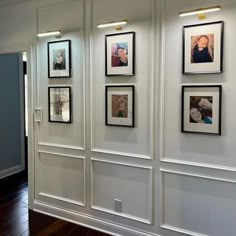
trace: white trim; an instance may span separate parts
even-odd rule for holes
[[[169,170],[162,168],[161,167],[160,171],[166,173],[180,175],[192,177],[207,179],[211,180],[224,182],[236,184],[236,180],[231,180],[223,178],[213,177],[205,175],[195,174],[193,174],[185,172],[179,171]]]
[[[150,105],[149,106],[150,111],[149,112],[150,117],[149,118],[149,124],[148,128],[150,133],[149,134],[150,140],[149,144],[150,158],[152,161],[154,158],[154,119],[155,121],[154,114],[154,103],[155,85],[154,87],[155,81],[154,83],[156,76],[156,52],[155,54],[156,46],[156,33],[155,35],[156,29],[156,23],[155,19],[156,19],[155,9],[155,5],[156,1],[152,1],[152,8],[153,6],[152,13],[152,24],[150,28],[150,45],[149,49],[150,59],[150,81],[148,84],[149,97],[148,95]]]
[[[125,82],[125,87],[126,86],[135,86],[138,84],[134,83],[128,83],[126,84]],[[109,86],[114,86],[114,84],[115,83],[107,83],[104,85]],[[116,83],[115,85],[118,86],[123,86],[124,84],[124,83]]]
[[[159,98],[160,102],[160,116],[159,126],[160,132],[159,136],[160,144],[159,143],[160,149],[160,157],[162,157],[164,152],[164,134],[165,116],[164,118],[165,111],[164,113],[165,107],[165,80],[166,82],[165,73],[165,65],[166,67],[165,60],[166,60],[165,55],[166,46],[165,43],[165,18],[165,1],[161,1],[162,7],[161,15],[162,13],[161,20],[161,44],[160,42],[161,47],[160,52],[160,94]]]
[[[24,167],[20,165],[19,165],[3,170],[0,171],[0,179],[7,177],[11,175],[15,174],[24,170]]]
[[[87,179],[86,172],[86,158],[81,156],[70,155],[66,154],[51,152],[44,151],[42,150],[38,150],[38,152],[39,154],[41,153],[50,155],[63,157],[68,158],[80,159],[83,160],[83,170],[84,174],[83,176],[84,180],[83,184],[84,198],[83,205],[81,206],[85,206],[87,205],[87,201],[86,184]],[[41,155],[38,155],[37,168],[37,173],[34,173],[38,176],[36,177],[38,180],[39,176],[39,172],[40,166],[39,162],[40,156]],[[61,197],[45,193],[47,196],[51,196],[51,198],[55,197],[54,198],[59,200],[66,199],[66,198]],[[39,187],[39,182],[37,182],[37,186],[36,184],[37,190]],[[35,192],[38,193],[39,196],[41,192],[40,190]],[[72,203],[69,199],[66,202]]]
[[[42,150],[41,151],[39,148],[38,153],[42,153],[52,155],[66,157],[78,159],[82,159],[85,160],[85,157],[81,156],[73,155],[64,154],[62,153],[50,152]]]
[[[136,154],[123,152],[114,151],[103,149],[92,148],[91,151],[93,152],[107,154],[114,155],[123,156],[135,158],[144,159],[152,160],[152,157],[145,155]]]
[[[83,75],[82,81],[83,91],[83,150],[86,150],[87,145],[86,132],[87,134],[86,120],[87,122],[86,115],[86,104],[87,100],[86,98],[87,94],[86,87],[86,53],[86,36],[84,31],[82,38],[83,38],[83,44],[82,48],[83,52],[83,61],[82,65]],[[83,22],[87,21],[85,19],[85,0],[83,0],[83,9],[84,7],[83,16],[84,16],[83,21]]]
[[[83,202],[78,201],[69,199],[67,198],[62,197],[51,194],[48,194],[43,192],[39,192],[38,195],[43,197],[50,198],[54,200],[57,200],[72,204],[81,206],[85,207],[86,205],[85,206],[85,201]]]
[[[24,97],[24,89],[25,91],[24,84],[24,77],[23,66],[22,53],[18,53],[19,61],[19,93],[20,97],[19,101],[20,111],[20,146],[21,166],[24,170],[25,168],[25,111],[24,106],[25,108]]]
[[[123,236],[121,235],[130,236],[161,236],[159,235],[151,232],[143,231],[143,230],[131,227],[127,227],[123,225],[116,222],[106,221],[104,219],[81,213],[72,211],[68,209],[61,208],[45,204],[39,201],[34,201],[34,210],[37,212],[44,214],[74,223],[78,225],[84,226],[102,232],[116,236]]]
[[[168,163],[180,165],[196,167],[205,168],[209,169],[225,171],[230,172],[235,172],[236,174],[236,168],[232,167],[223,166],[208,164],[204,163],[200,163],[187,161],[180,160],[168,158],[163,158],[161,161],[161,163]]]
[[[206,85],[206,83],[202,83],[204,82],[200,83],[182,83],[181,86],[189,85],[193,86]],[[207,85],[212,85],[217,86],[218,85],[222,85],[223,88],[224,84],[225,83],[207,83]]]
[[[152,167],[150,166],[146,166],[133,164],[121,162],[110,161],[96,158],[91,157],[91,159],[89,160],[93,161],[102,162],[110,164],[113,164],[125,166],[138,168],[152,170]]]
[[[85,151],[85,149],[86,148],[77,146],[69,145],[65,145],[52,143],[44,142],[39,142],[38,145],[45,146],[53,147],[62,148],[68,149],[77,150]]]
[[[164,229],[176,232],[190,236],[206,236],[208,235],[198,233],[196,232],[191,231],[179,228],[164,224],[163,223],[160,227],[163,229]]]
[[[165,65],[166,67],[165,60],[166,60],[165,53],[166,48],[165,41],[165,11],[165,5],[166,1],[162,0],[161,2],[160,0],[161,8],[161,25],[160,48],[160,52],[159,56],[160,62],[160,71],[159,75],[160,77],[159,88],[160,86],[159,95],[159,105],[160,109],[159,116],[159,121],[157,125],[159,126],[159,136],[158,134],[159,142],[159,150],[160,160],[163,155],[164,151],[164,129],[165,121],[164,117],[165,111],[164,113],[165,103]],[[160,199],[159,197],[160,211],[160,224],[164,223],[164,200],[165,202],[164,193],[164,177],[162,173],[160,173],[159,182],[160,186],[159,189]],[[160,161],[159,163],[159,169],[160,167]]]
[[[137,221],[147,224],[152,224],[153,222],[153,210],[154,212],[153,205],[153,191],[154,193],[153,184],[153,169],[152,167],[137,165],[120,162],[118,162],[103,160],[95,158],[90,158],[91,175],[90,173],[91,178],[90,181],[91,181],[90,185],[91,189],[91,208],[100,211],[108,213]],[[109,209],[107,209],[94,205],[94,201],[93,196],[94,198],[94,193],[93,188],[94,190],[93,173],[93,164],[91,164],[95,161],[100,162],[117,165],[126,166],[134,168],[146,169],[150,171],[149,178],[149,204],[148,202],[149,208],[149,219],[144,219],[134,216],[122,213],[118,213]]]
[[[32,209],[33,207],[33,201],[35,197],[35,147],[36,149],[35,142],[36,135],[35,131],[34,116],[33,112],[36,100],[36,97],[34,96],[33,95],[35,91],[35,86],[37,75],[37,71],[36,67],[37,61],[37,51],[36,42],[34,42],[31,46],[29,50],[27,52],[27,70],[28,96],[28,187],[29,199],[28,204],[29,202],[29,208]]]
[[[148,220],[141,218],[137,217],[127,214],[115,212],[111,210],[101,207],[93,205],[92,204],[91,209],[92,209],[100,211],[114,215],[122,217],[133,220],[143,223],[147,224],[151,224],[153,223],[149,220]]]

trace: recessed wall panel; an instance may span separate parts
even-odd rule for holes
[[[71,78],[48,78],[47,47],[48,42],[56,41],[59,39],[51,38],[43,38],[38,41],[38,78],[40,82],[38,98],[39,100],[39,105],[43,111],[43,119],[40,124],[39,129],[39,142],[55,145],[70,146],[77,147],[83,149],[85,145],[85,128],[84,124],[85,120],[84,105],[84,64],[83,57],[84,51],[83,42],[83,32],[81,31],[65,34],[61,40],[71,40]],[[71,116],[72,120],[70,124],[64,123],[49,122],[48,113],[48,94],[47,92],[49,87],[58,86],[67,86],[71,87]]]
[[[56,199],[63,199],[66,201],[74,201],[83,204],[85,200],[84,197],[85,172],[84,163],[84,158],[78,158],[67,156],[58,155],[54,154],[40,153],[39,158],[38,183],[38,194],[42,196],[49,196]]]
[[[234,224],[236,216],[236,211],[235,200],[236,192],[235,183],[226,182],[208,179],[169,173],[164,173],[164,185],[163,189],[164,197],[164,225],[168,225],[182,230],[186,230],[206,235],[222,236],[223,235],[231,236],[235,235]]]
[[[92,207],[103,211],[120,215],[126,217],[135,219],[136,218],[141,221],[151,222],[151,217],[150,217],[152,209],[151,210],[152,204],[151,200],[152,198],[152,173],[151,169],[147,168],[132,166],[124,164],[113,163],[94,160],[92,160]],[[118,203],[115,201],[118,200]]]
[[[92,149],[106,152],[118,152],[124,155],[129,155],[152,159],[152,133],[153,129],[152,118],[152,114],[151,110],[153,105],[152,89],[153,79],[152,69],[153,65],[152,50],[152,44],[153,36],[152,32],[153,1],[147,0],[133,0],[128,3],[125,0],[119,1],[100,0],[102,1],[93,1],[94,5],[93,12],[93,30],[92,61],[91,81],[92,109]],[[134,61],[135,72],[133,76],[122,75],[120,76],[105,76],[105,35],[110,34],[124,33],[125,32],[135,32],[135,52]],[[134,124],[134,128],[105,126],[105,85],[114,85],[126,85],[130,84],[135,86]],[[103,29],[97,29],[97,24],[102,22],[118,20],[119,19],[127,19],[128,23],[120,32],[111,27]]]

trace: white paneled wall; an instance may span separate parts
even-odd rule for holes
[[[199,235],[197,234],[220,236],[224,235],[231,236],[235,235],[234,222],[236,215],[236,209],[234,205],[234,197],[236,193],[235,190],[235,186],[236,182],[217,180],[204,177],[199,177],[174,173],[165,173],[164,175],[163,192],[165,201],[164,202],[164,227],[172,226],[183,232],[188,232],[188,234],[192,234]],[[225,227],[226,223],[228,227]]]
[[[43,197],[60,200],[65,202],[86,206],[86,191],[85,184],[86,186],[85,175],[86,171],[85,166],[85,157],[80,157],[60,154],[41,151],[39,157],[37,168],[37,182],[38,184],[37,189],[38,196],[35,198],[43,201]],[[53,185],[51,184],[53,181]]]
[[[153,207],[152,202],[153,191],[152,189],[153,183],[152,168],[143,166],[136,166],[128,164],[105,161],[93,158],[92,161],[91,178],[92,208],[95,209],[110,213],[115,214],[132,219],[145,223],[151,224],[153,219],[152,218],[152,211]],[[117,212],[114,203],[115,199],[122,201],[122,208],[121,212]],[[136,195],[135,200],[129,197],[132,195]],[[107,186],[109,186],[109,190],[107,190]]]
[[[33,122],[33,112],[31,112],[30,127],[30,191],[31,207],[36,210],[117,235],[132,236],[177,236],[186,235],[233,236],[235,231],[234,223],[235,211],[234,203],[236,199],[235,190],[236,177],[234,104],[235,100],[235,68],[234,63],[236,31],[234,29],[236,18],[235,12],[236,4],[235,0],[210,0],[206,2],[182,0],[70,0],[44,0],[40,1],[26,1],[0,9],[1,26],[0,45],[0,53],[29,48],[32,42],[29,82],[32,106],[31,111],[36,107],[43,108],[43,122]],[[182,75],[182,26],[222,20],[225,22],[223,59],[224,69],[223,74],[193,75]],[[181,87],[185,84],[222,84],[223,90],[222,117],[222,136],[181,133]],[[135,31],[136,36],[135,57],[135,76],[105,76],[105,34]],[[105,85],[135,85],[135,128],[105,126]],[[68,79],[47,79],[47,42],[59,40],[55,38],[36,39],[36,32],[55,30],[60,28],[63,33],[61,40],[71,39],[72,49],[72,77]],[[72,86],[72,124],[48,123],[48,86]],[[207,14],[206,20],[201,21],[195,16],[180,18],[178,12],[212,5],[222,5],[222,10],[216,13]],[[97,29],[97,23],[125,19],[129,22],[120,32],[112,28]]]

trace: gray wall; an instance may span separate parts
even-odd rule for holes
[[[19,54],[8,54],[4,55],[0,55],[0,105],[1,109],[0,122],[0,172],[7,169],[17,166],[21,164],[21,151],[20,118],[21,113],[20,110],[20,61],[21,59]]]

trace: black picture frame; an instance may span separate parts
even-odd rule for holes
[[[112,34],[105,35],[105,75],[108,76],[133,76],[135,73],[135,32],[124,32],[126,33]]]
[[[190,86],[192,85],[187,85],[182,87],[182,108],[181,131],[184,133],[195,133],[208,134],[221,135],[221,114],[222,92],[222,85],[198,85]]]
[[[49,122],[64,123],[71,123],[72,121],[71,116],[72,111],[71,96],[71,87],[65,87],[59,86],[61,87],[52,86],[54,87],[48,87],[48,118]]]
[[[208,74],[223,73],[223,58],[224,22],[222,21],[218,21],[216,22],[211,22],[200,24],[190,25],[184,26],[182,31],[183,35],[183,57],[182,70],[183,74]]]
[[[106,86],[105,87],[105,125],[110,126],[111,126],[134,127],[135,123],[135,108],[134,110],[135,102],[135,86],[133,85],[121,85],[117,86],[113,85],[108,85]]]
[[[61,40],[59,41],[55,41],[49,42],[47,43],[48,63],[48,78],[70,78],[71,76],[71,40]]]

